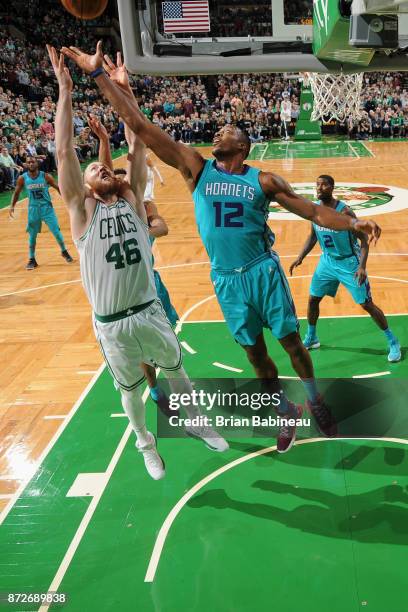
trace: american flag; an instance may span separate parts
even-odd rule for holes
[[[199,32],[209,32],[210,28],[209,5],[207,0],[182,0],[180,1],[172,1],[162,2],[162,6],[164,29],[164,33]]]

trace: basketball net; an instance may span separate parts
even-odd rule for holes
[[[361,109],[361,94],[363,82],[363,73],[353,74],[337,74],[305,73],[304,78],[310,84],[314,98],[314,106],[311,117],[313,121],[321,121],[325,124],[334,119],[340,122],[345,122],[350,115],[354,121],[360,120],[362,114]]]

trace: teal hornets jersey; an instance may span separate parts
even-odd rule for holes
[[[275,238],[267,224],[269,200],[263,191],[259,182],[260,170],[246,165],[242,174],[231,174],[218,167],[215,160],[207,160],[193,194],[196,220],[200,236],[208,254],[213,270],[230,270],[239,269],[271,250]]]
[[[317,238],[323,253],[337,259],[341,259],[353,256],[360,257],[360,246],[354,233],[346,230],[333,230],[319,226],[313,223],[313,227]],[[338,212],[341,212],[346,206],[345,201],[339,201],[334,209]],[[320,201],[314,204],[321,205]]]
[[[52,201],[49,192],[49,186],[46,180],[44,171],[39,171],[39,172],[36,178],[31,178],[28,172],[24,172],[22,175],[24,181],[25,187],[27,191],[29,200],[29,206],[34,205],[39,205],[47,203],[52,205]]]

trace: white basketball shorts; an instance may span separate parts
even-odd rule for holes
[[[182,363],[181,349],[177,338],[159,300],[155,300],[152,304],[143,310],[130,316],[108,323],[102,323],[94,318],[93,322],[95,334],[107,366],[114,379],[116,388],[120,388],[128,391],[134,389],[143,383],[145,379],[143,370],[141,366],[142,362],[166,370],[176,370],[180,368]]]

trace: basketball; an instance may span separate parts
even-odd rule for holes
[[[82,19],[89,20],[94,19],[100,16],[105,10],[109,0],[61,0],[62,4],[67,11],[76,17]]]

